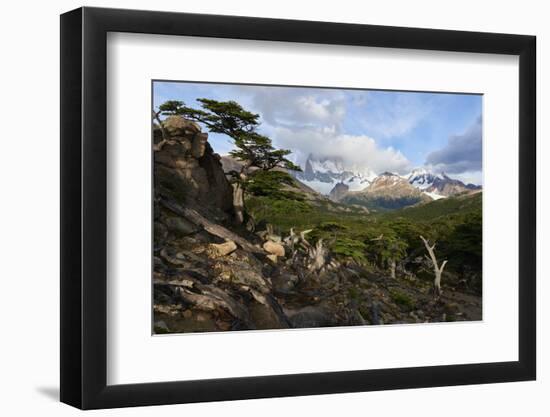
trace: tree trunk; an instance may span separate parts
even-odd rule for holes
[[[239,182],[232,184],[233,188],[233,202],[235,217],[235,222],[238,224],[242,224],[244,221],[244,194],[242,186]]]
[[[248,170],[250,167],[250,163],[245,163],[238,174],[238,180],[232,183],[233,189],[233,203],[235,215],[235,222],[238,224],[244,224],[244,191],[243,184],[245,184],[248,179]]]
[[[426,258],[431,261],[432,265],[433,265],[435,278],[434,281],[434,291],[436,296],[438,297],[442,294],[441,285],[441,279],[442,273],[447,263],[447,260],[444,260],[440,266],[438,266],[438,262],[434,251],[435,247],[435,243],[430,246],[427,240],[422,236],[420,236],[429,254]]]
[[[439,268],[435,267],[433,268],[436,272],[435,276],[434,285],[435,292],[437,296],[440,296],[442,292],[441,287],[441,278],[443,270],[447,262],[447,260],[443,261],[443,262]]]
[[[392,279],[396,279],[396,262],[393,258],[390,262],[390,267],[391,277]]]
[[[154,111],[152,112],[153,118],[153,119],[157,121],[158,124],[161,131],[162,138],[164,139],[157,144],[153,145],[153,150],[156,151],[160,151],[166,143],[171,142],[167,133],[165,130],[161,120],[160,121],[159,113]]]

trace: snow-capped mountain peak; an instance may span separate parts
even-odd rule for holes
[[[437,199],[482,189],[479,185],[465,184],[459,180],[451,178],[443,172],[435,172],[425,167],[415,169],[407,175],[400,175],[389,172],[385,172],[378,175],[368,168],[351,166],[347,165],[339,157],[325,157],[321,158],[309,155],[303,167],[303,172],[297,172],[293,174],[301,182],[320,193],[329,196],[336,186],[341,187],[337,190],[343,195],[344,185],[346,192],[351,193],[382,188],[395,189],[403,186],[407,183],[432,199]]]
[[[446,177],[446,175],[441,173],[434,173],[430,171],[425,168],[417,168],[412,171],[408,176],[408,181],[414,186],[422,190],[424,190],[430,187],[438,180],[444,180]]]
[[[410,184],[436,199],[458,194],[469,191],[478,190],[482,187],[471,184],[465,184],[459,180],[451,178],[443,172],[439,173],[435,173],[425,168],[417,168],[410,173],[407,178]]]
[[[318,158],[310,154],[305,163],[303,172],[295,173],[296,178],[305,184],[322,194],[328,195],[335,185],[341,183],[347,186],[350,191],[360,191],[367,187],[376,176],[374,172],[367,168],[351,167],[344,166],[343,161],[337,157],[330,157]]]

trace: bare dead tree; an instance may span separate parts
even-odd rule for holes
[[[396,263],[395,259],[392,258],[390,261],[390,271],[391,277],[392,279],[396,279]]]
[[[428,252],[429,256],[425,255],[426,259],[432,263],[434,270],[435,277],[434,282],[434,289],[435,293],[438,297],[442,294],[441,287],[441,279],[442,273],[447,263],[447,259],[443,261],[439,267],[439,265],[434,251],[436,243],[430,246],[429,242],[421,235],[420,236]]]
[[[300,241],[305,242],[309,244],[305,236],[314,230],[312,229],[308,229],[301,232],[300,233]]]
[[[308,252],[310,260],[310,264],[308,269],[313,272],[314,271],[319,272],[325,266],[328,254],[328,251],[326,247],[324,247],[322,238],[321,240],[320,238],[314,246],[310,247]]]
[[[371,241],[381,241],[383,239],[384,235],[385,234],[382,234],[376,238],[373,238],[369,240]]]

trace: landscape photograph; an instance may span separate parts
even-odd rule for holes
[[[152,82],[153,233],[152,244],[152,334],[297,329],[354,326],[454,323],[482,320],[483,96],[478,94],[236,84],[156,80]]]

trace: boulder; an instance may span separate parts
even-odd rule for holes
[[[169,333],[170,331],[169,327],[167,325],[164,320],[159,320],[154,323],[154,333],[158,334]]]
[[[219,159],[214,153],[208,142],[208,134],[200,132],[198,125],[182,118],[173,116],[165,119],[164,126],[172,139],[160,149],[154,153],[154,165],[155,197],[161,200],[171,200],[183,205],[200,207],[210,211],[219,212],[228,218],[232,215],[233,207],[233,190],[226,177]]]
[[[263,244],[264,251],[265,250],[270,254],[282,257],[286,256],[285,255],[285,250],[283,245],[282,244],[270,241],[268,241]]]
[[[270,255],[267,255],[267,258],[274,263],[277,263],[277,257],[278,259],[277,255],[272,254],[268,254]]]
[[[233,259],[227,263],[225,259],[220,262],[217,262],[214,268],[216,272],[216,280],[239,286],[243,286],[250,287],[259,291],[262,293],[268,293],[271,287],[271,283],[268,278],[264,278],[261,271],[254,268],[246,262],[236,261]]]
[[[193,157],[198,158],[196,159],[203,157],[206,149],[206,144],[208,136],[206,133],[196,133],[193,138],[192,145],[192,153]],[[216,160],[215,156],[213,156]]]
[[[230,240],[220,244],[211,244],[210,247],[212,248],[214,256],[226,256],[230,254],[236,250],[237,249],[237,245],[232,241]]]
[[[187,120],[180,116],[170,116],[163,121],[163,125],[166,131],[173,136],[181,136],[196,133],[202,131],[199,125],[193,121]]]

